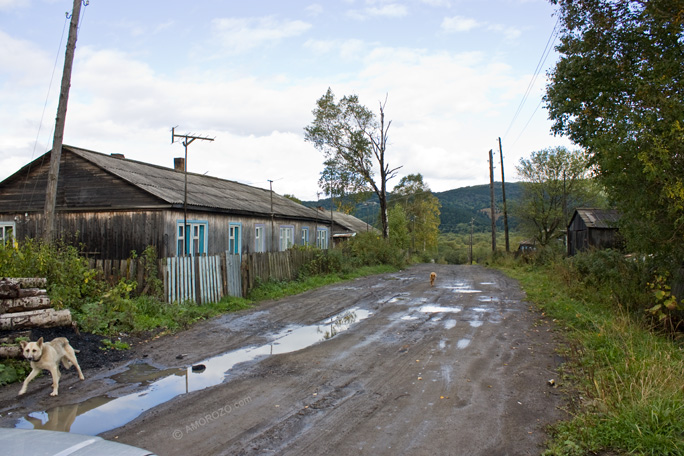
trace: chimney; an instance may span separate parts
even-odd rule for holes
[[[179,172],[184,172],[185,170],[185,159],[182,157],[176,157],[178,158],[174,158],[174,169]]]
[[[120,153],[111,153],[110,156],[114,158],[122,159],[126,159],[125,158],[124,154]]]

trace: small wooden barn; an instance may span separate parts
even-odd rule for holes
[[[618,227],[619,215],[617,211],[612,209],[580,208],[575,210],[568,226],[568,243],[567,241],[568,255],[570,256],[590,248],[602,249],[613,248],[621,248],[621,242],[618,231]]]
[[[127,159],[121,154],[106,154],[64,145],[61,157],[57,194],[55,227],[57,236],[84,247],[90,257],[100,259],[126,259],[134,249],[140,254],[149,244],[156,247],[160,257],[228,253],[237,254],[285,250],[294,245],[316,245],[321,248],[330,247],[331,233],[349,231],[348,227],[332,221],[329,214],[304,206],[271,191],[205,175],[187,173],[187,192],[183,159],[175,159],[174,169]],[[43,217],[50,151],[30,163],[0,183],[0,240],[34,238],[41,236],[44,224]]]

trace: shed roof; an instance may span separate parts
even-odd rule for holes
[[[285,197],[267,190],[232,181],[194,173],[187,173],[187,201],[188,207],[212,209],[243,214],[284,216],[288,217],[312,219],[330,219],[327,215],[316,210],[297,203]],[[185,184],[185,177],[183,172],[174,169],[123,158],[119,155],[109,155],[76,147],[64,145],[62,150],[71,152],[112,174],[160,199],[168,204],[178,206],[184,204]]]
[[[578,208],[572,217],[579,216],[588,228],[609,229],[617,228],[617,224],[619,220],[619,214],[617,210],[611,209],[583,208]]]

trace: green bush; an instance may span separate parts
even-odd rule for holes
[[[385,264],[400,268],[406,265],[406,252],[402,249],[380,235],[373,232],[365,232],[358,234],[349,240],[343,248],[347,255],[353,258],[355,267],[366,266],[372,266]]]

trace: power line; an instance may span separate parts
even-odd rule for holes
[[[525,93],[503,137],[505,139],[522,110],[523,107],[526,102],[533,87],[550,53],[558,33],[558,30],[560,21],[560,17],[559,17],[550,35],[537,65],[534,73],[528,85]]]

